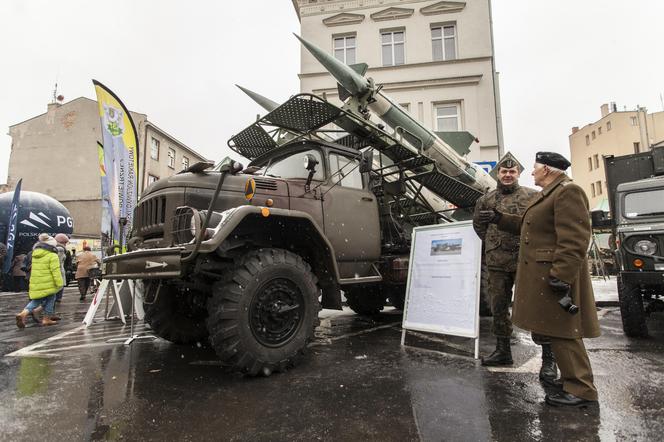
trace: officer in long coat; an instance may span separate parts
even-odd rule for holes
[[[542,187],[541,193],[531,204],[522,216],[484,210],[480,215],[481,221],[496,222],[500,229],[521,234],[512,321],[519,327],[550,338],[554,355],[561,373],[562,391],[546,396],[546,403],[556,406],[584,406],[597,401],[597,391],[594,384],[591,365],[582,338],[593,338],[600,335],[593,291],[586,256],[591,234],[588,200],[581,187],[573,183],[564,172],[570,165],[569,161],[557,153],[547,152],[537,152],[533,174],[536,185]],[[573,315],[573,309],[561,307],[560,301],[568,294],[579,311]]]
[[[504,366],[513,364],[510,342],[512,331],[512,324],[510,316],[510,305],[512,301],[512,290],[515,282],[519,245],[519,235],[499,230],[496,225],[479,223],[479,212],[494,209],[503,213],[522,215],[538,192],[533,189],[519,185],[518,179],[524,167],[508,152],[499,161],[490,174],[497,179],[497,188],[483,196],[476,202],[473,220],[473,226],[477,234],[483,241],[485,260],[488,272],[488,292],[490,296],[492,316],[492,332],[496,338],[496,348],[492,354],[482,359],[482,366]],[[546,383],[552,383],[558,374],[550,343],[534,334],[534,341],[542,347],[542,364],[539,377]]]

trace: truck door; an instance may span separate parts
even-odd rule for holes
[[[359,160],[330,151],[328,181],[322,186],[323,192],[323,214],[326,235],[334,248],[341,278],[351,278],[355,276],[368,276],[371,272],[371,264],[377,261],[380,256],[380,232],[378,206],[375,195],[368,189],[359,170]]]

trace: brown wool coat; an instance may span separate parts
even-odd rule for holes
[[[581,188],[563,174],[543,190],[533,201],[522,216],[504,213],[498,225],[499,229],[521,234],[512,321],[518,327],[543,335],[569,339],[598,337],[600,333],[594,298],[586,256],[591,234],[587,197]],[[571,285],[573,302],[579,307],[579,314],[571,315],[563,310],[558,304],[559,297],[552,292],[548,284],[549,274]]]

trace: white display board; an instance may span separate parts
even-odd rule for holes
[[[479,322],[479,302],[481,271],[481,241],[474,231],[471,220],[445,224],[417,227],[413,231],[407,288],[402,327],[403,328],[402,345],[404,344],[406,330],[414,330],[466,337],[475,339],[475,358],[478,356]]]

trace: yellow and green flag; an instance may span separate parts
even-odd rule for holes
[[[102,202],[102,237],[108,228],[107,221],[104,217],[110,218],[110,240],[115,244],[122,238],[121,250],[125,250],[127,235],[131,230],[133,213],[137,201],[138,151],[138,137],[134,123],[128,110],[117,96],[113,92],[98,81],[93,80],[96,92],[102,132],[102,143],[99,149],[100,161],[100,171],[102,178],[102,200],[107,199],[108,203]],[[122,220],[126,220],[126,225],[121,235]],[[110,212],[107,216],[103,212]]]

